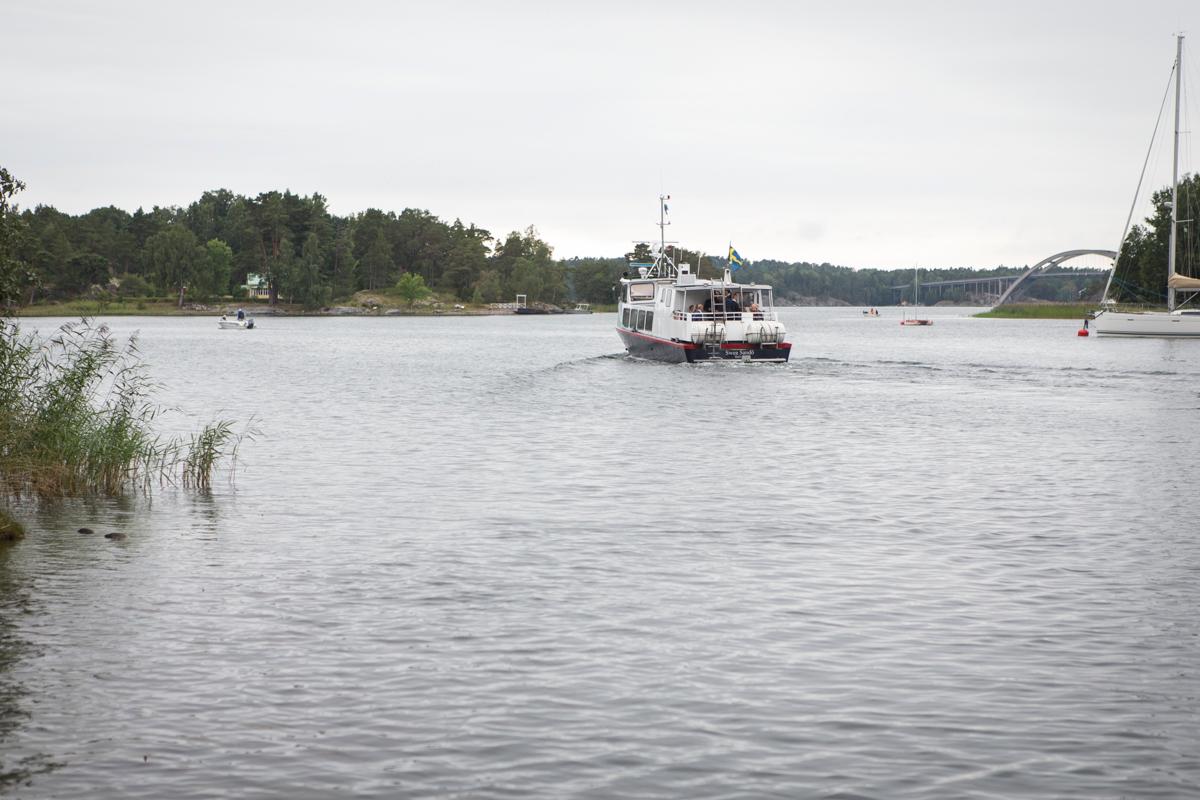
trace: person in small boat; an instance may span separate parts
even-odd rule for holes
[[[222,314],[221,320],[222,322],[227,321],[227,316],[226,314]]]
[[[237,319],[240,321],[244,320],[245,316],[245,313],[243,309],[239,308],[237,311]]]

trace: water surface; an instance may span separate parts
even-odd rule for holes
[[[214,319],[118,318],[107,321],[120,334],[135,332],[180,431],[219,415],[252,423],[262,434],[246,444],[234,483],[221,479],[208,496],[167,489],[148,498],[71,503],[30,514],[29,539],[0,558],[0,791],[15,797],[694,797],[1027,798],[1190,797],[1200,795],[1200,549],[1193,519],[1200,344],[1076,338],[1074,321],[973,320],[962,309],[933,309],[934,327],[900,328],[898,312],[868,320],[855,309],[785,309],[794,349],[789,365],[660,365],[623,358],[611,316],[263,320],[256,331],[217,331]],[[120,544],[74,533],[80,525],[129,534]],[[24,321],[48,332],[55,320]]]

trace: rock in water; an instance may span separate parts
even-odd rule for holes
[[[92,529],[86,527],[82,527],[78,529],[78,533],[87,535],[95,533]]]
[[[127,538],[126,534],[118,532],[110,532],[112,533],[105,534],[104,538],[109,539],[115,541],[121,541]]]
[[[16,520],[10,516],[4,511],[0,509],[0,544],[9,544],[17,542],[24,537],[25,533],[23,526]]]

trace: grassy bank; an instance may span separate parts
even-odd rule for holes
[[[265,303],[231,300],[214,301],[206,303],[187,303],[181,309],[176,301],[154,298],[136,298],[132,299],[103,300],[79,299],[39,303],[17,309],[16,317],[71,317],[76,318],[106,316],[218,316],[242,307],[251,317],[257,314],[267,315],[274,313],[297,315],[308,313],[321,314],[320,310],[308,312],[298,305],[280,303],[273,307]]]
[[[1065,304],[1043,303],[1041,304],[1012,304],[999,307],[974,315],[981,318],[1034,319],[1082,319],[1092,314],[1096,309],[1095,304]]]
[[[243,301],[228,301],[188,304],[181,308],[174,302],[166,300],[123,300],[109,301],[77,300],[36,304],[19,309],[17,316],[25,318],[50,317],[173,316],[218,316],[242,307],[249,316],[347,316],[349,308],[363,316],[394,314],[421,316],[444,315],[477,315],[503,312],[484,306],[456,303],[420,303],[411,305],[373,294],[368,302],[356,302],[352,300],[320,309],[307,309],[297,304],[278,303],[274,306]]]
[[[136,315],[159,316],[176,315],[180,316],[201,315],[209,315],[220,312],[207,307],[187,306],[181,309],[176,303],[168,300],[150,299],[133,299],[100,301],[85,299],[67,301],[40,303],[24,307],[17,311],[17,317],[39,317],[56,316],[65,317],[128,316]]]

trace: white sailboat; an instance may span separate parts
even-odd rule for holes
[[[1176,273],[1178,209],[1180,110],[1183,35],[1177,38],[1177,53],[1173,71],[1175,86],[1175,103],[1171,215],[1168,251],[1167,286],[1168,311],[1164,312],[1121,312],[1109,308],[1108,290],[1112,281],[1111,273],[1102,304],[1102,310],[1096,313],[1093,328],[1099,336],[1200,338],[1200,308],[1185,309],[1176,307],[1176,292],[1190,292],[1189,303],[1200,291],[1200,280]]]
[[[914,311],[914,317],[909,317],[906,312],[900,322],[900,326],[925,326],[932,325],[932,320],[925,318],[917,318]],[[914,308],[919,301],[919,267],[914,267]]]

